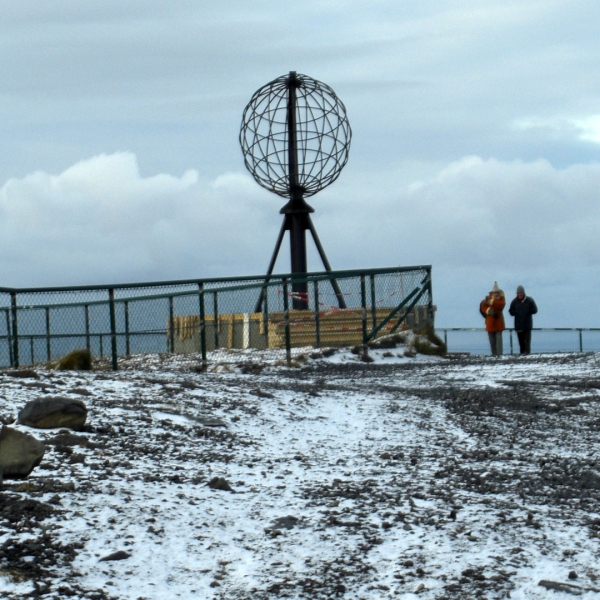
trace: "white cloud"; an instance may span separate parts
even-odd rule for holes
[[[394,174],[366,188],[353,174],[343,175],[337,183],[311,202],[316,209],[313,220],[334,269],[423,264],[433,264],[435,297],[446,325],[478,325],[477,314],[471,305],[496,279],[509,291],[522,283],[561,310],[562,325],[578,325],[572,319],[596,319],[585,294],[599,282],[600,250],[597,239],[600,228],[600,203],[596,202],[600,181],[600,164],[592,163],[557,169],[545,160],[508,162],[471,156],[449,164],[436,174],[413,183],[393,186]],[[101,155],[80,162],[56,176],[40,172],[6,182],[0,189],[0,283],[6,286],[87,284],[265,273],[282,220],[279,210],[284,200],[263,190],[245,173],[228,172],[209,182],[190,170],[179,177],[163,174],[142,178],[134,154]],[[286,238],[276,271],[289,271],[288,243]],[[309,237],[309,270],[323,270]],[[557,313],[546,312],[541,321],[556,325]],[[578,289],[576,298],[565,293],[565,289]]]
[[[235,256],[253,257],[250,230],[262,227],[260,201],[253,207],[250,202],[256,194],[251,178],[240,175],[225,175],[213,183],[200,180],[196,172],[191,170],[178,177],[162,174],[144,178],[140,174],[135,155],[128,153],[118,153],[113,155],[100,155],[76,164],[55,177],[39,171],[22,179],[11,179],[0,188],[0,277],[4,285],[56,285],[68,283],[95,283],[152,278],[191,277],[213,273],[213,265],[221,265],[224,269],[244,266],[244,259],[236,265]]]

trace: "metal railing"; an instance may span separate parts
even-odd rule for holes
[[[402,325],[415,326],[433,322],[430,266],[392,268],[311,273],[301,278],[291,275],[256,276],[101,286],[41,288],[0,288],[0,366],[17,366],[52,361],[75,349],[87,348],[93,356],[110,358],[113,370],[118,368],[118,357],[146,353],[200,353],[203,363],[222,360],[231,349],[268,348],[281,353],[289,362],[294,348],[366,344],[372,339],[398,329]],[[293,290],[300,281],[307,292],[299,299]],[[255,312],[258,298],[261,298],[261,312]]]
[[[533,328],[532,333],[531,353],[551,353],[600,351],[600,328]],[[449,352],[462,352],[480,355],[490,355],[491,352],[487,334],[484,328],[442,328],[436,327],[436,331],[444,340]],[[504,354],[519,354],[519,346],[516,331],[509,327],[503,333]]]

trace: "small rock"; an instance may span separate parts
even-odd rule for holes
[[[75,446],[86,447],[89,445],[89,441],[87,437],[79,435],[74,434],[66,430],[65,431],[61,431],[54,437],[48,440],[47,443],[56,446]]]
[[[578,575],[576,571],[573,570],[569,572],[568,577],[570,580],[574,580],[578,578]]]
[[[93,394],[88,389],[79,387],[77,387],[67,391],[70,393],[75,394],[77,394],[83,396],[90,396]]]
[[[225,478],[221,477],[214,477],[207,484],[211,489],[234,492],[234,491],[229,484]]]
[[[100,559],[99,558],[100,562],[105,561],[110,561],[123,560],[129,558],[131,555],[124,551],[120,550],[106,556]]]
[[[275,397],[274,395],[268,392],[264,391],[259,388],[258,388],[251,390],[252,394],[258,397],[271,399]]]
[[[19,378],[30,378],[39,379],[37,372],[31,369],[24,369],[20,370],[14,370],[6,371],[5,374],[10,377]]]
[[[295,525],[299,522],[299,518],[289,515],[287,516],[278,518],[273,522],[273,527],[277,529],[284,528],[289,530],[293,529]]]

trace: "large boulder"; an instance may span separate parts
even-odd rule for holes
[[[83,428],[87,417],[87,409],[83,401],[79,399],[68,398],[60,396],[46,396],[28,402],[18,415],[18,423],[32,427],[41,429],[68,428],[79,431]]]
[[[35,467],[40,464],[45,452],[45,444],[31,435],[9,427],[3,426],[0,432],[0,470],[4,478],[26,478]]]

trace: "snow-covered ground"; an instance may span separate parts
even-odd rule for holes
[[[143,356],[121,361],[118,373],[105,369],[88,372],[60,372],[37,368],[38,378],[19,378],[0,371],[0,417],[8,424],[29,399],[45,395],[74,395],[89,406],[88,425],[77,437],[14,425],[49,443],[43,462],[25,481],[4,481],[0,499],[0,597],[115,599],[420,598],[424,599],[511,598],[600,598],[600,474],[598,435],[600,427],[600,355],[540,355],[523,358],[402,358],[390,350],[371,352],[376,361],[367,365],[345,350],[324,358],[311,358],[289,369],[261,351],[233,353],[228,366],[201,372],[198,356]],[[542,579],[571,585],[555,591],[539,585]],[[208,483],[223,477],[233,490],[213,489]],[[119,551],[123,560],[100,560]]]

